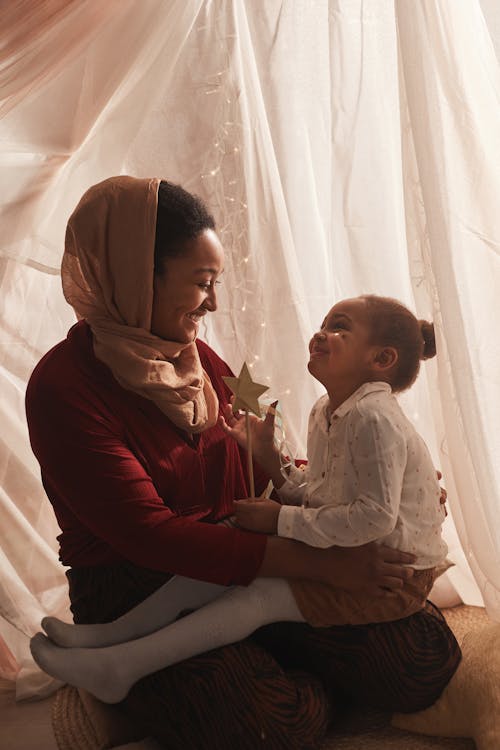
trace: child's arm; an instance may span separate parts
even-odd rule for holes
[[[352,443],[356,448],[352,461],[352,468],[359,478],[358,492],[351,498],[343,497],[343,504],[326,502],[320,507],[299,507],[288,505],[254,505],[243,501],[236,504],[236,517],[240,525],[251,530],[278,534],[283,537],[293,538],[315,547],[346,546],[359,546],[386,536],[394,529],[399,509],[404,471],[406,464],[406,440],[397,427],[390,420],[375,413],[369,413],[356,424],[352,437]]]
[[[316,547],[343,546],[358,546],[385,537],[393,531],[397,520],[407,456],[407,444],[404,436],[396,424],[386,417],[374,411],[362,416],[353,428],[352,441],[353,446],[352,467],[358,478],[358,488],[352,498],[342,497],[342,504],[326,502],[323,506],[310,508],[282,506],[278,518],[277,532],[280,536],[292,538]]]

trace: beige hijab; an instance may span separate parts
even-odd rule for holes
[[[196,345],[163,340],[151,333],[153,289],[154,249],[159,179],[138,179],[126,176],[110,178],[90,188],[83,196],[68,222],[61,271],[64,296],[80,318],[86,319],[93,333],[95,356],[110,368],[115,378],[123,387],[151,400],[179,427],[191,433],[201,432],[216,423],[218,412],[218,400],[208,376],[202,368]]]

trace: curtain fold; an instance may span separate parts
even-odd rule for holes
[[[479,4],[469,4],[468,13],[457,13],[452,1],[411,3],[407,0],[395,0],[400,46],[400,59],[408,106],[408,134],[413,140],[423,210],[420,214],[424,272],[432,292],[439,341],[438,388],[433,402],[441,401],[444,440],[442,453],[453,488],[451,503],[460,539],[491,614],[500,618],[500,556],[498,512],[500,505],[500,440],[496,426],[500,420],[499,374],[500,370],[500,344],[491,324],[499,310],[498,293],[500,281],[500,218],[495,206],[500,184],[500,70]],[[453,496],[460,497],[461,503],[453,502]],[[471,38],[482,41],[471,45]]]
[[[25,100],[43,86],[46,81],[56,77],[89,43],[107,21],[126,11],[128,3],[121,0],[109,0],[105,3],[98,3],[88,0],[20,0],[3,4],[0,13],[2,36],[0,47],[0,73],[2,84],[0,102],[0,116],[3,116],[20,102]]]
[[[218,312],[204,323],[203,336],[237,371],[245,359],[257,379],[270,385],[270,397],[280,399],[289,450],[303,456],[308,412],[321,389],[306,372],[307,342],[331,305],[341,298],[368,292],[395,296],[437,324],[439,359],[425,364],[416,385],[402,397],[403,407],[426,440],[448,488],[451,514],[444,527],[455,567],[446,574],[463,600],[480,605],[483,596],[491,615],[500,620],[500,542],[499,389],[500,355],[495,323],[498,312],[500,225],[495,203],[500,187],[499,66],[479,2],[444,0],[316,0],[271,0],[257,4],[234,0],[109,1],[82,0],[14,1],[0,10],[0,162],[1,166],[0,315],[0,522],[5,533],[0,543],[0,674],[16,679],[18,698],[44,695],[58,687],[31,662],[27,643],[45,613],[69,618],[65,576],[57,557],[57,527],[39,480],[39,470],[30,448],[24,414],[24,391],[30,372],[43,353],[64,337],[75,317],[61,295],[59,272],[66,220],[86,188],[111,174],[160,175],[202,196],[212,208],[228,255]],[[488,18],[500,41],[500,20],[490,0],[482,0],[492,13]]]

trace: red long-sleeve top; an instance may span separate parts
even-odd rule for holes
[[[62,533],[58,536],[61,563],[73,567],[111,564],[126,559],[140,566],[223,584],[246,584],[255,577],[265,554],[266,536],[213,524],[231,514],[233,500],[248,496],[245,462],[236,443],[217,425],[195,436],[193,442],[150,401],[120,386],[108,368],[94,356],[90,327],[83,320],[69,330],[67,339],[48,352],[34,370],[27,387],[26,406],[31,445],[41,467],[43,485],[52,504]],[[202,365],[210,377],[221,403],[227,403],[230,394],[221,376],[232,374],[227,365],[204,342],[197,342]],[[260,489],[266,481],[256,470],[256,486]]]

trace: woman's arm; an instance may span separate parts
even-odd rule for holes
[[[132,435],[127,434],[117,409],[113,410],[101,399],[98,390],[74,393],[75,383],[70,383],[64,388],[52,389],[52,384],[38,383],[36,389],[30,388],[27,401],[27,410],[32,446],[41,466],[43,482],[61,528],[61,560],[65,565],[76,566],[111,564],[126,559],[141,567],[187,576],[225,585],[249,583],[255,576],[264,556],[267,538],[243,530],[233,529],[204,521],[213,509],[213,517],[217,517],[217,498],[207,497],[199,472],[186,473],[185,481],[177,476],[172,478],[187,499],[186,508],[179,506],[175,488],[167,498],[170,482],[168,473],[163,475],[161,497],[147,467],[162,450],[155,450],[149,457],[131,448]],[[151,433],[150,443],[157,437],[161,446],[164,431],[173,433],[173,438],[165,441],[166,450],[185,450],[185,444],[160,414],[156,430]],[[237,475],[239,464],[238,450],[236,446],[229,457]],[[151,419],[140,419],[138,413],[137,421],[148,430]],[[211,443],[212,459],[216,446]]]
[[[375,595],[382,593],[382,589],[396,589],[403,587],[403,582],[413,576],[413,569],[408,567],[415,559],[414,555],[373,543],[354,548],[345,548],[333,547],[326,549],[315,548],[293,540],[269,536],[263,561],[257,574],[266,577],[279,577],[317,580],[336,587],[353,591],[361,589],[371,592]]]

